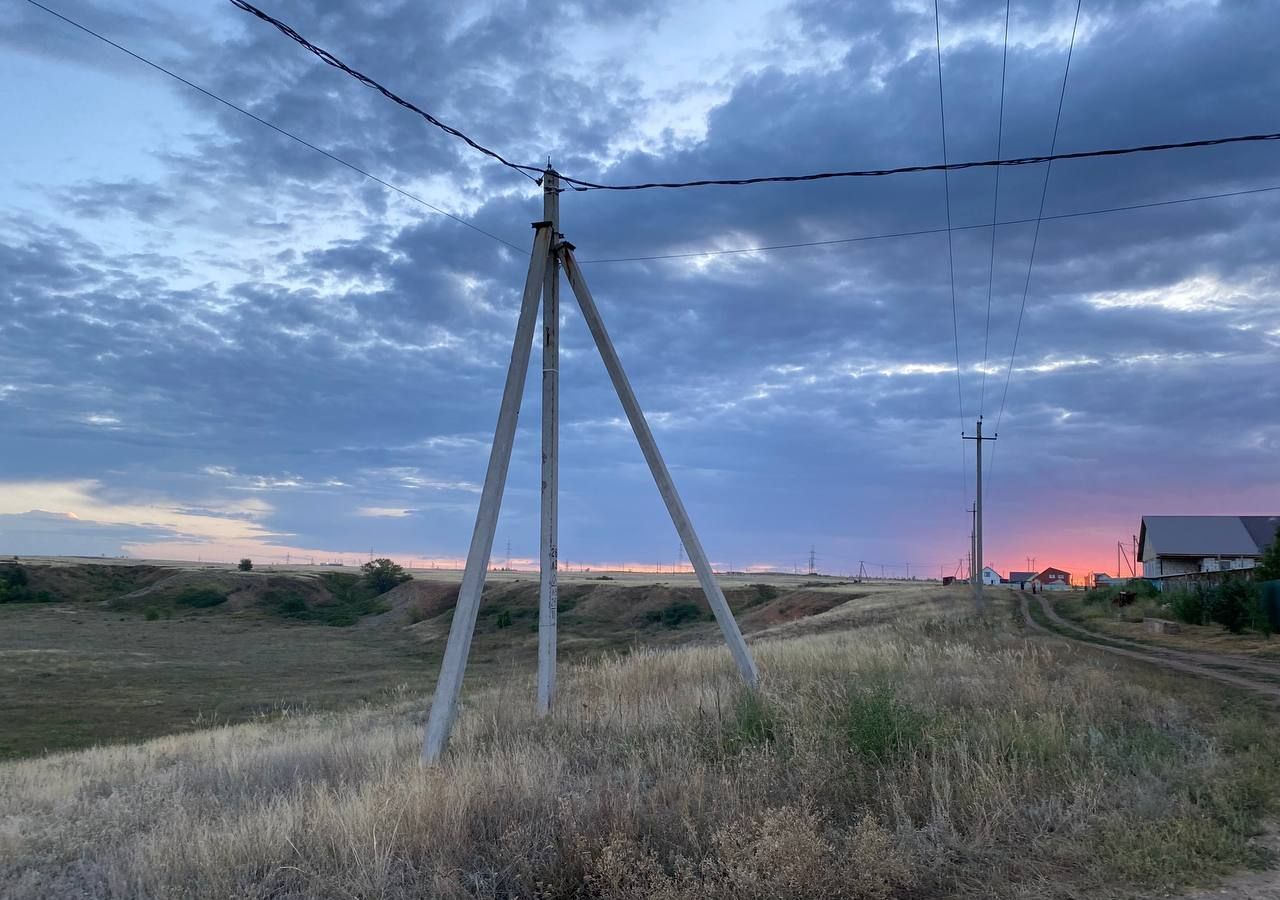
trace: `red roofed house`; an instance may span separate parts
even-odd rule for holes
[[[1039,590],[1069,590],[1071,586],[1069,573],[1060,569],[1049,567],[1034,576],[1032,582],[1037,585]]]

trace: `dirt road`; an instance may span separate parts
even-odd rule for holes
[[[1044,595],[1033,596],[1023,592],[1020,596],[1021,612],[1029,629],[1048,635],[1074,640],[1102,651],[1210,679],[1248,691],[1274,705],[1280,705],[1280,665],[1271,665],[1248,658],[1202,651],[1192,652],[1172,650],[1099,634],[1060,617]],[[1218,886],[1184,895],[1182,900],[1280,900],[1280,870],[1239,873]],[[1262,837],[1258,842],[1275,854],[1280,849],[1280,834],[1273,830]],[[1053,626],[1052,631],[1031,616],[1031,601],[1037,602],[1045,617]]]
[[[1102,651],[1210,679],[1260,695],[1274,704],[1280,705],[1280,666],[1253,659],[1204,651],[1189,652],[1156,647],[1096,633],[1060,617],[1045,596],[1022,593],[1020,600],[1023,616],[1030,629],[1086,643]],[[1029,602],[1037,602],[1045,617],[1053,625],[1051,630],[1032,617]]]

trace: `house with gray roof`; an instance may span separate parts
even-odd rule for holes
[[[1280,516],[1143,516],[1141,524],[1137,554],[1142,563],[1144,577],[1154,577],[1253,568],[1280,530]]]

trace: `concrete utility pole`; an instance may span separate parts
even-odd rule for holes
[[[560,264],[554,245],[561,239],[559,217],[559,179],[549,166],[543,176],[544,216],[552,231],[552,248],[544,276],[543,295],[542,449],[540,552],[540,581],[537,710],[544,715],[550,711],[555,697],[558,614],[558,421],[559,307]]]
[[[525,285],[515,339],[479,507],[448,639],[424,737],[423,760],[429,763],[437,761],[445,748],[452,726],[477,617],[514,441],[519,410],[530,357],[543,279],[551,247],[552,231],[550,222],[535,223],[536,233]]]
[[[995,441],[999,435],[984,437],[982,433],[982,416],[976,421],[976,437],[962,435],[963,439],[976,441],[976,497],[974,510],[974,566],[973,581],[975,605],[979,614],[985,614],[985,599],[983,593],[983,571],[984,567],[983,550],[983,527],[982,446],[984,441]]]
[[[558,445],[558,267],[563,269],[681,541],[680,554],[686,553],[745,683],[754,688],[759,681],[755,665],[674,484],[568,242],[559,231],[559,179],[549,166],[543,177],[545,220],[533,224],[536,229],[506,381],[473,533],[423,742],[422,757],[427,764],[437,762],[445,749],[453,723],[492,550],[537,320],[540,295],[544,301],[543,429],[538,707],[544,714],[554,702],[558,554],[557,537]]]
[[[975,539],[976,533],[976,503],[975,506],[966,509],[971,515],[971,526],[970,543],[968,557],[968,567],[967,576],[971,585],[973,584]]]

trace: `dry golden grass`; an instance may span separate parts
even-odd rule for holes
[[[0,897],[293,898],[526,897],[713,898],[954,896],[1119,896],[1136,887],[1168,888],[1258,862],[1246,838],[1273,806],[1280,774],[1262,713],[1143,669],[1111,669],[1087,649],[1025,640],[1009,617],[985,624],[961,620],[962,592],[947,593],[955,603],[924,605],[911,592],[896,624],[772,637],[754,645],[765,684],[756,696],[740,690],[728,654],[712,646],[641,652],[566,671],[557,713],[541,721],[532,713],[532,680],[513,680],[468,698],[445,766],[425,770],[417,764],[424,701],[225,728],[0,765]]]

